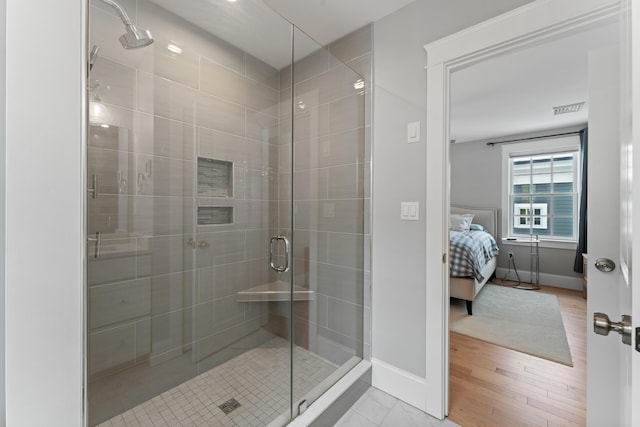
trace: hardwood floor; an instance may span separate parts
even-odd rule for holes
[[[450,333],[450,372],[449,415],[448,419],[464,427],[483,426],[584,426],[586,422],[586,300],[582,298],[581,292],[543,286],[538,292],[553,294],[558,298],[574,366],[570,367],[501,347],[455,333]]]

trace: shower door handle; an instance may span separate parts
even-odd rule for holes
[[[280,273],[289,271],[290,246],[289,241],[286,236],[279,235],[281,236],[275,236],[270,239],[270,265],[273,270]],[[285,266],[279,266],[275,264],[274,255],[274,244],[279,240],[284,241],[285,251]]]
[[[88,189],[88,191],[91,195],[92,200],[97,198],[98,186],[98,178],[97,174],[93,174],[92,177],[92,187]]]
[[[89,241],[91,241],[95,242],[94,258],[96,259],[100,257],[102,232],[97,231],[95,234],[96,238],[88,238]]]

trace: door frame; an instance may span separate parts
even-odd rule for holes
[[[614,22],[619,17],[619,0],[538,0],[524,6],[424,46],[427,55],[426,140],[426,198],[429,202],[426,206],[426,356],[426,412],[442,420],[448,413],[449,377],[449,284],[448,265],[449,251],[448,220],[450,200],[449,190],[450,92],[451,73],[492,57],[551,40],[610,21]]]

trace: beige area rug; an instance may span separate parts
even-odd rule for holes
[[[480,292],[473,303],[473,316],[467,314],[465,301],[451,298],[450,319],[450,331],[492,343],[504,347],[571,366],[573,365],[557,298],[553,295],[530,291],[516,289],[509,287],[487,284]]]

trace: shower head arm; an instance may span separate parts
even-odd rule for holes
[[[124,24],[127,28],[128,29],[135,28],[131,20],[124,9],[119,4],[112,0],[101,0],[101,1],[110,6],[117,12],[120,18]]]

